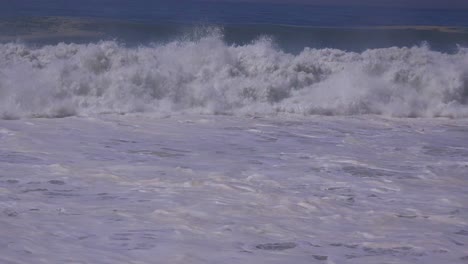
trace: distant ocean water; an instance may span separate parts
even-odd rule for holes
[[[43,1],[23,0],[3,2],[0,12],[1,17],[55,16],[76,17],[87,17],[128,20],[155,23],[173,22],[182,23],[253,24],[342,27],[372,26],[415,25],[430,25],[463,27],[468,25],[467,10],[447,7],[447,9],[431,9],[423,6],[415,8],[369,7],[343,3],[345,4],[338,6],[326,6],[302,4],[280,3],[270,3],[250,1],[217,1],[183,0],[174,1],[160,0],[103,0],[99,1],[89,0],[78,1],[56,0]]]
[[[165,40],[170,36],[177,35],[191,27],[208,26],[216,26],[224,28],[225,40],[229,43],[246,44],[261,35],[272,36],[282,48],[296,51],[306,47],[352,49],[361,49],[380,47],[418,45],[423,41],[429,42],[437,49],[453,49],[456,44],[467,46],[466,34],[438,34],[434,32],[410,30],[416,26],[430,26],[463,28],[468,26],[467,10],[453,9],[397,8],[351,6],[326,6],[291,4],[280,4],[227,1],[196,1],[192,0],[174,1],[160,0],[154,1],[142,0],[132,1],[128,0],[88,1],[72,2],[63,0],[41,1],[18,0],[3,4],[0,13],[0,18],[9,22],[8,26],[0,28],[1,32],[11,38],[33,30],[47,31],[49,25],[58,26],[51,21],[40,21],[43,17],[81,18],[81,26],[75,21],[74,25],[82,30],[92,30],[99,31],[100,37],[115,38],[134,43]],[[73,33],[54,40],[79,41],[79,34],[73,40]],[[376,27],[405,27],[407,30],[376,30]],[[66,24],[64,20],[57,23]],[[361,30],[348,30],[352,28]],[[91,40],[86,38],[81,41]]]

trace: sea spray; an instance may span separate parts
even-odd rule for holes
[[[4,119],[28,117],[58,117],[107,113],[125,113],[144,112],[160,114],[175,113],[229,114],[236,115],[277,115],[282,113],[305,115],[350,115],[371,114],[400,117],[468,117],[468,51],[460,46],[458,52],[452,54],[433,51],[426,45],[411,47],[371,49],[359,53],[333,49],[317,49],[305,48],[300,54],[290,54],[281,50],[269,38],[261,38],[247,45],[228,45],[216,30],[206,36],[173,41],[166,43],[128,47],[116,41],[106,41],[84,44],[60,44],[34,47],[18,43],[0,44],[0,117]]]

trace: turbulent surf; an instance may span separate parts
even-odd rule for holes
[[[468,117],[468,49],[460,47],[454,54],[431,50],[427,45],[370,49],[360,52],[349,52],[342,50],[305,48],[298,54],[284,52],[271,39],[264,37],[244,45],[227,44],[220,33],[214,33],[195,39],[181,39],[159,44],[155,43],[129,47],[117,41],[103,41],[85,44],[63,43],[41,46],[13,43],[0,44],[0,118],[11,119],[26,117],[58,117],[104,113],[123,113],[146,112],[158,114],[181,113],[225,114],[234,115],[268,115],[287,114],[310,115],[351,115],[372,114],[399,117]]]
[[[88,0],[76,1],[60,0],[42,1],[19,0],[0,3],[0,264],[103,263],[235,264],[284,263],[370,264],[379,263],[419,264],[464,263],[468,260],[468,21],[467,10],[448,6],[450,0],[430,10],[435,1],[402,1],[372,1],[373,6],[357,5],[368,1],[326,1],[330,6],[300,4],[313,1]]]

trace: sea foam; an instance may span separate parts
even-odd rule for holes
[[[129,47],[116,41],[107,41],[85,44],[61,44],[35,47],[19,43],[0,44],[0,118],[9,119],[28,117],[61,117],[75,115],[89,115],[103,113],[126,113],[145,112],[158,114],[185,113],[252,115],[298,114],[303,115],[349,115],[372,114],[399,117],[468,117],[468,49],[462,47],[454,54],[433,51],[426,46],[373,49],[358,53],[334,49],[316,49],[306,48],[298,54],[289,54],[276,47],[273,40],[261,38],[247,45],[227,45],[218,33],[196,39],[188,39],[136,47]]]

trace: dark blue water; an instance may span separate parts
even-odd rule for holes
[[[411,25],[468,26],[468,10],[453,9],[393,8],[350,6],[323,6],[292,4],[264,3],[200,1],[193,1],[141,0],[83,0],[79,1],[59,0],[38,1],[34,0],[1,0],[0,5],[0,13],[1,17],[42,16],[62,16],[107,18],[158,23],[168,22],[187,23],[247,24],[277,24],[303,26],[331,26],[335,27],[366,26]]]
[[[85,42],[112,39],[131,45],[138,45],[143,43],[168,41],[206,27],[216,27],[221,30],[227,43],[243,45],[263,36],[269,36],[283,49],[289,52],[300,52],[304,47],[323,48],[336,48],[356,51],[379,47],[399,46],[430,45],[433,49],[454,52],[458,46],[468,46],[468,33],[465,29],[456,31],[424,30],[409,28],[377,28],[383,26],[438,26],[462,28],[468,27],[468,10],[458,9],[391,8],[354,6],[322,6],[293,4],[233,2],[215,2],[195,0],[174,1],[160,0],[84,0],[80,1],[58,0],[39,1],[29,0],[0,0],[0,42],[18,41],[40,43],[73,42]]]

